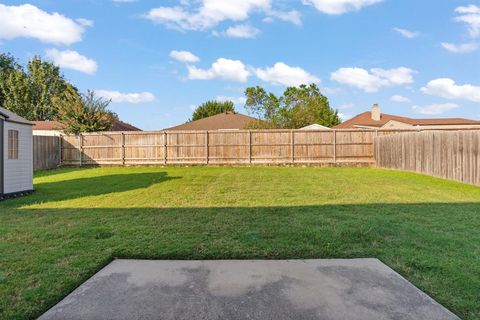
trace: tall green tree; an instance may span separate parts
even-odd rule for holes
[[[53,102],[58,112],[57,120],[66,125],[65,132],[76,134],[83,132],[89,132],[106,131],[110,130],[118,118],[116,114],[108,110],[108,106],[111,101],[96,96],[94,91],[89,91],[83,95],[79,95],[73,86],[68,85],[63,97],[54,97]]]
[[[0,53],[0,84],[6,78],[9,73],[14,71],[17,67],[18,69],[18,64],[14,56],[9,53]],[[0,106],[4,106],[4,98],[1,88],[0,91]]]
[[[11,71],[13,71],[18,65],[18,64],[14,56],[9,53],[0,53],[0,75],[4,75]]]
[[[35,57],[30,60],[25,68],[23,68],[15,62],[7,64],[6,71],[0,79],[0,96],[3,98],[2,105],[6,108],[29,120],[52,120],[56,118],[57,112],[52,102],[54,97],[58,98],[63,97],[68,84],[58,67],[49,62],[43,61],[38,57]],[[8,61],[8,59],[3,60]]]
[[[218,114],[226,112],[233,112],[235,111],[234,107],[234,103],[231,101],[217,101],[208,101],[202,104],[195,109],[192,116],[191,121],[193,121],[208,117]]]
[[[251,127],[264,128],[280,128],[297,129],[315,123],[329,127],[331,127],[341,123],[339,116],[337,111],[331,108],[327,97],[323,95],[314,83],[309,85],[301,85],[298,87],[288,87],[279,98],[272,93],[268,93],[261,87],[250,87],[245,90],[247,110],[261,120],[251,125]]]

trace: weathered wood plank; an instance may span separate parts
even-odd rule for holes
[[[397,135],[375,137],[375,158],[377,166],[387,168],[404,170],[423,173],[447,179],[459,181],[471,184],[480,185],[480,131],[427,131],[423,132],[416,132],[404,133]]]

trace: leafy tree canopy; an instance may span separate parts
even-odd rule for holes
[[[218,101],[207,101],[196,108],[193,113],[191,121],[193,121],[212,116],[218,114],[226,112],[233,112],[235,111],[234,107],[234,103],[231,101],[226,101],[222,102]]]
[[[9,72],[14,70],[18,65],[14,56],[8,53],[0,53],[0,75],[3,75],[8,73]]]
[[[250,127],[257,128],[272,128],[297,129],[315,123],[329,127],[337,125],[341,123],[337,111],[331,108],[327,97],[322,95],[317,85],[311,84],[309,85],[301,85],[298,87],[288,87],[280,97],[267,92],[260,86],[254,87],[250,87],[245,90],[246,99],[246,107],[248,112],[256,116],[260,121],[253,123]]]
[[[0,103],[4,107],[21,116],[29,120],[53,120],[56,118],[58,111],[52,104],[53,98],[58,98],[63,97],[68,84],[58,67],[49,62],[43,61],[38,57],[34,57],[30,60],[25,68],[19,65],[11,55],[7,54],[0,54],[0,72],[2,73],[0,79]]]
[[[83,132],[88,132],[107,131],[111,129],[114,124],[118,119],[117,115],[107,109],[111,101],[96,96],[94,91],[89,91],[83,95],[79,95],[76,90],[72,85],[68,85],[63,97],[54,97],[53,102],[58,111],[58,120],[67,126],[66,127],[65,132],[77,134]]]

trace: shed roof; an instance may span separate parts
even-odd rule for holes
[[[194,121],[188,122],[184,124],[166,129],[167,130],[238,130],[245,129],[249,123],[250,123],[258,120],[249,116],[234,112],[225,112],[212,116]]]
[[[2,107],[0,107],[0,115],[2,115],[5,119],[5,121],[10,122],[14,122],[24,124],[32,125],[33,124],[29,121],[6,109]]]

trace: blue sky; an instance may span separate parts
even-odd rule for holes
[[[146,130],[156,130],[183,123],[191,116],[192,108],[207,100],[231,98],[236,102],[238,111],[243,112],[243,90],[249,86],[260,85],[279,95],[287,86],[308,82],[316,82],[335,108],[346,118],[367,110],[374,103],[380,103],[383,112],[412,117],[462,117],[480,119],[480,1],[466,0],[192,0],[171,1],[125,0],[70,0],[0,1],[0,51],[13,53],[23,63],[34,55],[39,55],[60,65],[66,77],[82,91],[92,89],[113,100],[110,108],[124,120]]]

